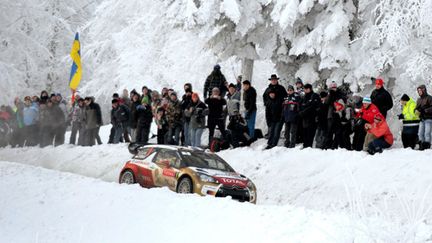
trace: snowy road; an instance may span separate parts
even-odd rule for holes
[[[322,213],[291,206],[262,206],[236,202],[229,199],[218,199],[193,195],[182,195],[173,193],[165,189],[143,189],[136,185],[120,185],[116,183],[109,183],[77,175],[3,161],[0,165],[0,194],[3,195],[0,201],[0,242],[204,242],[364,242],[378,241],[389,242],[395,239],[403,239],[408,236],[400,231],[397,225],[374,218],[355,218],[342,214]]]

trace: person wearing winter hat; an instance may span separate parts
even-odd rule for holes
[[[380,113],[378,109],[372,102],[370,98],[371,97],[363,97],[362,102],[362,107],[361,109],[356,111],[355,114],[354,133],[352,146],[354,150],[358,151],[362,151],[364,147],[364,143],[366,134],[364,127],[366,123],[372,124],[374,121],[374,116],[379,113]]]
[[[272,124],[273,119],[271,114],[273,113],[273,112],[270,107],[272,107],[266,105],[271,98],[271,103],[274,103],[282,109],[282,104],[284,100],[284,99],[287,95],[287,91],[286,90],[283,86],[278,83],[279,79],[279,78],[276,74],[272,74],[269,79],[270,83],[266,89],[263,94],[263,99],[265,107],[266,107],[265,112],[266,121],[268,129],[268,134],[270,134],[270,128]],[[283,126],[280,126],[280,130],[281,128]],[[265,136],[268,137],[268,135]]]
[[[296,92],[302,97],[303,97],[305,93],[304,92],[304,86],[303,82],[301,78],[297,77],[295,83],[296,88]]]
[[[406,94],[403,94],[400,100],[402,107],[402,113],[398,115],[398,119],[403,120],[402,136],[402,140],[404,148],[410,147],[413,149],[415,148],[418,138],[418,133],[420,120],[419,116],[415,112],[416,102]]]
[[[206,79],[204,86],[203,94],[205,99],[209,96],[211,96],[211,93],[214,87],[215,87],[219,88],[221,97],[225,97],[227,90],[226,84],[227,82],[225,77],[221,71],[221,68],[219,64],[216,64],[214,67],[212,72]]]
[[[294,91],[294,87],[292,85],[288,85],[287,90],[287,95],[284,99],[283,106],[283,116],[285,127],[285,132],[284,136],[285,140],[284,146],[288,148],[294,148],[296,144],[298,125],[299,108],[301,100],[300,95]]]
[[[127,128],[127,124],[129,123],[130,117],[130,112],[129,108],[125,106],[126,105],[120,103],[119,99],[113,99],[112,101],[111,120],[112,128],[113,136],[112,143],[116,144],[119,143],[123,134],[124,141],[126,142],[130,142],[129,134]]]
[[[372,155],[376,153],[381,153],[385,149],[390,147],[393,143],[394,139],[389,127],[383,115],[379,113],[374,116],[374,121],[371,125],[370,123],[365,124],[365,129],[367,132],[367,136],[365,140],[365,148],[368,153]]]
[[[425,85],[421,85],[417,88],[417,92],[419,96],[417,101],[415,110],[416,114],[420,117],[420,122],[418,135],[420,144],[420,150],[429,149],[431,145],[432,121],[432,96],[428,94],[427,90]]]
[[[371,94],[370,98],[371,98],[372,103],[376,105],[382,115],[386,118],[388,110],[390,110],[393,106],[393,100],[389,92],[383,87],[384,83],[383,79],[381,78],[376,78],[375,81],[375,89]]]
[[[210,144],[213,138],[215,129],[217,126],[222,135],[222,137],[226,138],[225,122],[224,117],[224,108],[227,104],[227,102],[224,98],[220,96],[220,89],[214,86],[211,96],[204,100],[205,103],[208,107],[208,113],[209,111],[207,122],[207,126],[209,130],[209,144]]]

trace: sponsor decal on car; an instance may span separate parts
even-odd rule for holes
[[[225,185],[229,185],[232,186],[234,185],[242,187],[247,187],[247,180],[243,180],[234,178],[224,177],[215,177],[219,182]]]
[[[176,172],[174,170],[170,169],[163,169],[162,175],[163,174],[165,176],[172,177],[176,177]]]

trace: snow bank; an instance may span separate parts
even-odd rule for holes
[[[326,214],[289,206],[258,206],[246,203],[240,203],[227,199],[206,198],[193,195],[181,195],[170,192],[166,189],[143,189],[136,185],[121,185],[88,178],[67,173],[61,173],[44,169],[7,162],[0,162],[0,195],[8,195],[0,198],[0,233],[2,242],[199,242],[282,242],[364,242],[379,241],[386,242],[402,240],[425,240],[427,228],[423,228],[418,237],[406,238],[397,225],[372,219],[355,220],[342,214]]]

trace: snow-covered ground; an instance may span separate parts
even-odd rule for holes
[[[417,236],[407,236],[395,222],[385,222],[378,218],[355,218],[342,214],[318,212],[288,205],[280,206],[258,206],[247,203],[240,203],[227,199],[202,198],[196,195],[182,195],[173,193],[165,189],[143,189],[136,185],[120,185],[67,173],[2,161],[0,165],[0,194],[4,195],[0,200],[0,228],[1,242],[203,242],[363,242],[388,242],[408,239],[424,240],[427,235],[427,228],[423,227]]]
[[[299,235],[309,235],[308,230],[315,231],[304,214],[320,215],[315,226],[331,224],[331,229],[322,228],[326,235],[316,233],[318,238],[305,239],[305,241],[324,240],[330,237],[339,242],[352,242],[353,238],[361,242],[368,242],[372,239],[380,239],[385,242],[396,241],[405,242],[410,241],[421,242],[432,239],[432,167],[430,163],[432,151],[415,151],[396,148],[375,156],[370,156],[365,153],[341,150],[325,151],[314,149],[288,149],[281,147],[263,151],[265,143],[262,139],[249,148],[242,148],[220,152],[219,155],[229,162],[237,171],[251,178],[258,188],[258,206],[194,196],[180,196],[166,190],[148,190],[133,186],[116,186],[120,169],[130,157],[126,144],[110,145],[106,144],[92,147],[82,147],[67,145],[57,147],[35,148],[0,149],[0,160],[10,162],[1,162],[1,195],[19,195],[33,202],[23,205],[23,212],[30,211],[37,216],[24,216],[33,223],[32,218],[46,220],[46,228],[51,228],[54,239],[50,238],[39,229],[28,229],[22,237],[40,237],[40,242],[52,242],[56,239],[67,242],[75,242],[80,233],[85,242],[96,238],[89,233],[101,218],[111,218],[122,227],[142,227],[148,229],[153,227],[176,228],[181,218],[187,215],[197,219],[198,225],[191,226],[189,233],[196,228],[204,235],[212,233],[201,228],[211,229],[222,227],[219,234],[232,236],[234,224],[239,224],[244,238],[233,238],[233,242],[250,237],[257,242],[264,242],[264,234],[272,241],[286,242],[290,240],[297,242],[297,234],[292,232],[291,226],[299,227]],[[127,220],[116,212],[128,207],[129,213],[138,210],[136,200],[144,202],[143,216],[149,213],[144,210],[159,209],[159,205],[169,205],[169,213],[164,211],[159,220],[149,226],[144,218],[136,224],[134,220]],[[0,215],[0,226],[7,226],[5,234],[25,228],[11,216],[23,199],[6,198],[0,206],[5,213]],[[55,223],[62,216],[45,213],[51,209],[74,219],[77,226],[68,231]],[[64,205],[54,205],[63,197],[65,202],[72,200],[71,204],[67,204],[73,215],[77,210],[94,219],[93,224],[80,227],[86,220],[65,212]],[[98,232],[99,237],[106,231],[115,237],[99,238],[98,242],[108,239],[118,239],[114,222],[105,222],[101,225],[102,232]],[[26,165],[42,167],[98,179],[94,180],[68,174],[37,169]],[[50,203],[38,203],[46,196],[56,198]],[[106,138],[110,126],[106,126],[101,129],[102,138]],[[151,238],[158,242],[169,240],[171,238]],[[362,236],[355,232],[364,226]],[[138,240],[133,235],[125,242]],[[228,215],[216,213],[223,208]],[[97,207],[99,200],[103,201],[105,206]],[[343,224],[334,224],[334,217]],[[8,186],[17,181],[19,186]],[[255,225],[263,223],[262,229]],[[62,185],[65,181],[73,185]],[[291,220],[291,212],[296,216]],[[210,215],[205,220],[202,215]],[[173,217],[169,222],[163,220]],[[159,237],[172,237],[164,235]]]

